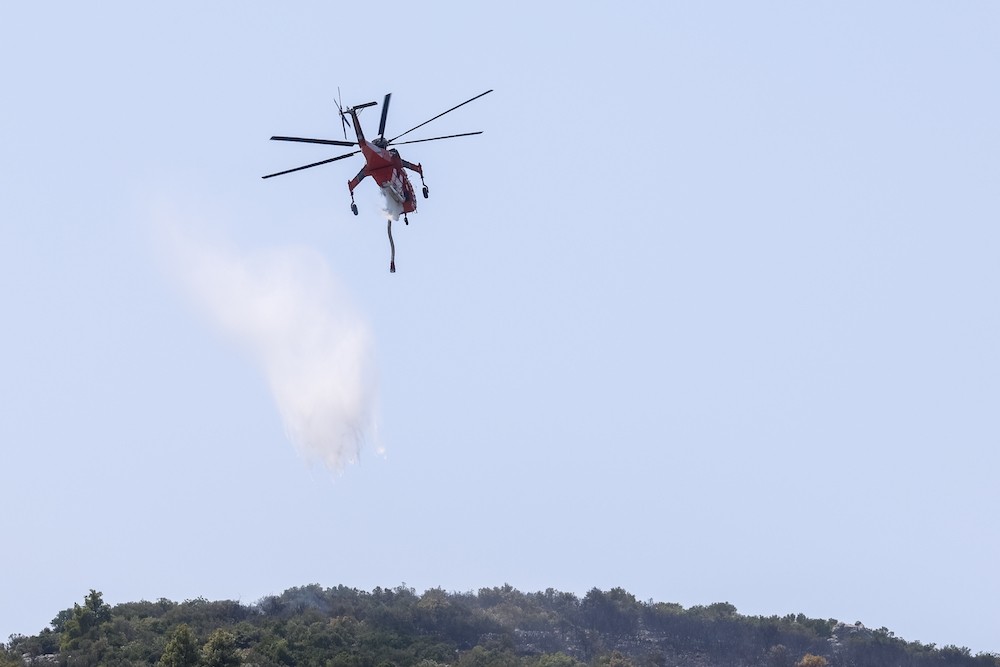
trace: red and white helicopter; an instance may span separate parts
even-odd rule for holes
[[[386,200],[386,210],[389,216],[388,231],[391,251],[390,272],[395,272],[394,257],[394,246],[391,229],[392,221],[403,215],[405,224],[409,224],[407,214],[416,211],[417,207],[413,187],[404,169],[416,172],[421,178],[423,198],[428,198],[429,194],[421,164],[414,164],[403,159],[393,146],[482,134],[482,131],[471,132],[406,141],[396,141],[415,130],[491,92],[492,88],[390,139],[385,139],[385,127],[391,94],[385,94],[379,127],[379,136],[372,141],[365,139],[358,117],[358,111],[378,103],[371,102],[344,109],[338,100],[338,108],[345,137],[345,141],[337,140],[282,136],[272,136],[271,140],[343,146],[359,146],[358,150],[332,158],[263,176],[265,179],[322,165],[350,157],[360,152],[364,155],[366,163],[354,178],[348,181],[352,212],[357,216],[358,208],[354,201],[354,190],[366,177],[371,176],[378,184]],[[346,126],[350,123],[357,134],[357,142],[346,141]]]

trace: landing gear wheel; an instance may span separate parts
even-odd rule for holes
[[[409,224],[407,216],[404,213],[404,222],[407,226]]]
[[[427,199],[429,196],[429,189],[425,184],[422,189],[422,193],[424,198]]]
[[[352,203],[351,208],[352,211],[355,216],[359,215],[358,214],[358,209],[355,203]]]

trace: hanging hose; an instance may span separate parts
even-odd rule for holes
[[[392,234],[391,226],[392,222],[391,217],[388,221],[388,226],[387,228],[391,251],[390,268],[390,273],[395,273],[394,257],[395,253],[394,244]]]

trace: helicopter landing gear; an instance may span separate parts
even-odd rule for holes
[[[429,196],[429,189],[424,180],[423,171],[422,173],[422,168],[418,168],[418,173],[420,174],[422,186],[422,193],[424,198],[427,199]],[[420,167],[420,165],[417,166]]]

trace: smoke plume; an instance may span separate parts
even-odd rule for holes
[[[320,461],[331,470],[340,472],[346,464],[357,462],[363,444],[375,438],[375,407],[376,391],[372,332],[318,253],[304,248],[271,249],[243,254],[222,244],[196,240],[173,224],[168,231],[172,267],[214,323],[249,352],[264,372],[289,438],[310,462]]]

